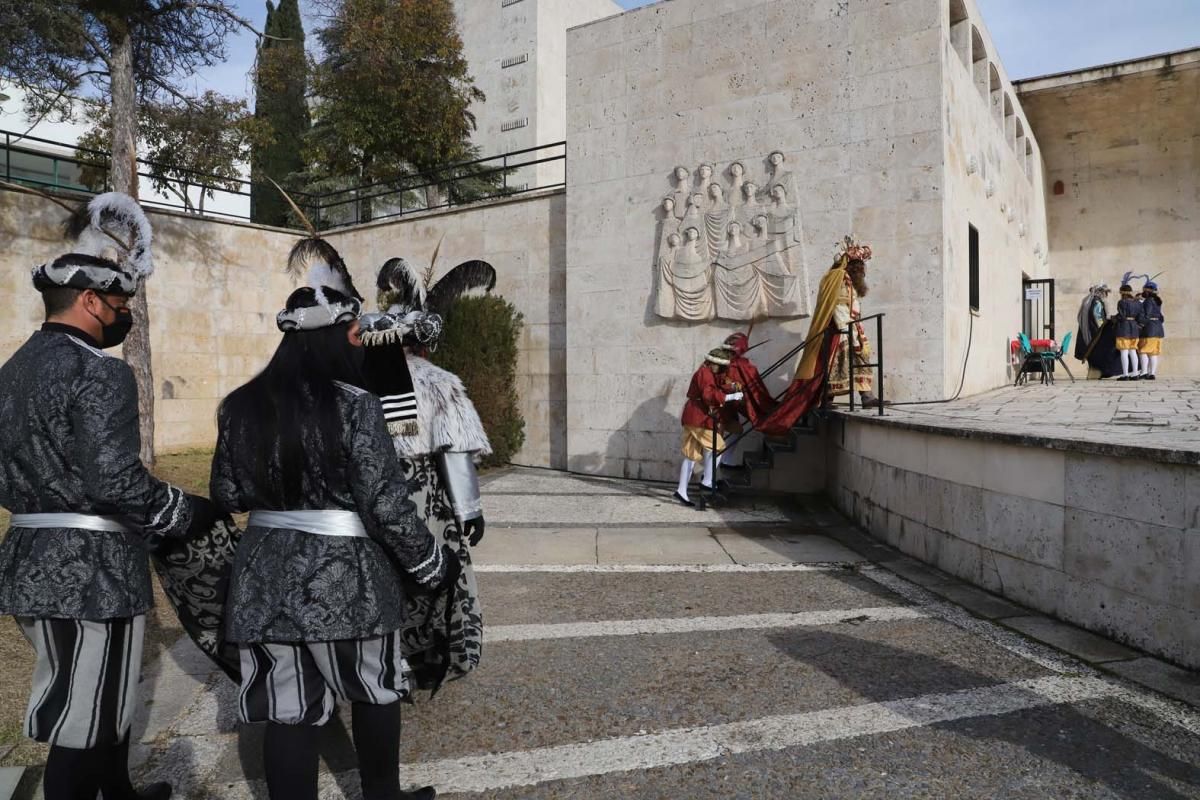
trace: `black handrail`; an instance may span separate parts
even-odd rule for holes
[[[855,326],[874,320],[876,332],[876,361],[859,366],[876,369],[876,385],[878,393],[878,416],[884,416],[883,345],[883,319],[887,313],[878,313],[851,321],[845,329],[821,330],[794,347],[765,370],[760,371],[760,377],[768,376],[793,359],[812,342],[835,334],[847,336],[850,355],[848,364],[850,389],[849,410],[854,412],[854,377],[853,336],[851,332]],[[719,413],[709,413],[712,424],[712,439],[713,479],[709,495],[715,499],[718,495],[719,458],[732,446],[756,430],[754,423],[747,418],[745,427],[719,450],[715,447],[719,433]],[[794,383],[778,397],[772,398],[779,404],[789,401],[795,388]],[[828,380],[827,370],[822,383]]]

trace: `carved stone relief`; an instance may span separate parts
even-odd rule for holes
[[[665,318],[705,321],[717,318],[741,321],[768,318],[791,318],[808,315],[808,273],[804,255],[797,182],[782,152],[772,152],[765,161],[761,183],[748,176],[744,162],[734,162],[718,174],[715,164],[704,163],[694,170],[679,165],[673,172],[674,187],[662,200],[655,261],[655,314]]]

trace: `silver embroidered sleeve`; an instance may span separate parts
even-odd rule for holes
[[[478,475],[471,452],[448,452],[444,451],[437,454],[437,463],[456,518],[462,523],[483,516]]]

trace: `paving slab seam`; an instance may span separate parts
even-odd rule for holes
[[[883,569],[861,570],[864,576],[889,589],[925,611],[929,616],[938,618],[1051,671],[1064,675],[1101,677],[1115,687],[1114,695],[1131,704],[1144,709],[1166,723],[1182,728],[1195,735],[1200,735],[1200,711],[1188,704],[1165,695],[1118,674],[1097,667],[989,620],[974,616],[959,606],[943,601],[931,592],[900,576]]]

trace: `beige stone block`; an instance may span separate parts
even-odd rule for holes
[[[1182,530],[1126,520],[1072,508],[1068,510],[1066,520],[1065,570],[1083,580],[1095,581],[1150,600],[1182,607],[1186,604],[1185,598],[1193,593],[1194,576],[1181,574],[1185,556],[1185,544],[1188,534]]]
[[[985,447],[982,462],[982,486],[992,491],[1061,505],[1065,502],[1066,456],[1064,452],[1031,447],[1020,447],[989,442]]]
[[[985,443],[979,440],[935,435],[927,437],[927,473],[934,477],[972,487],[982,487],[984,483],[984,476],[986,453]]]
[[[1184,528],[1187,522],[1186,497],[1186,480],[1188,472],[1196,468],[1128,459],[1110,458],[1084,454],[1068,453],[1066,457],[1066,504],[1071,507],[1101,514],[1175,528]]]

